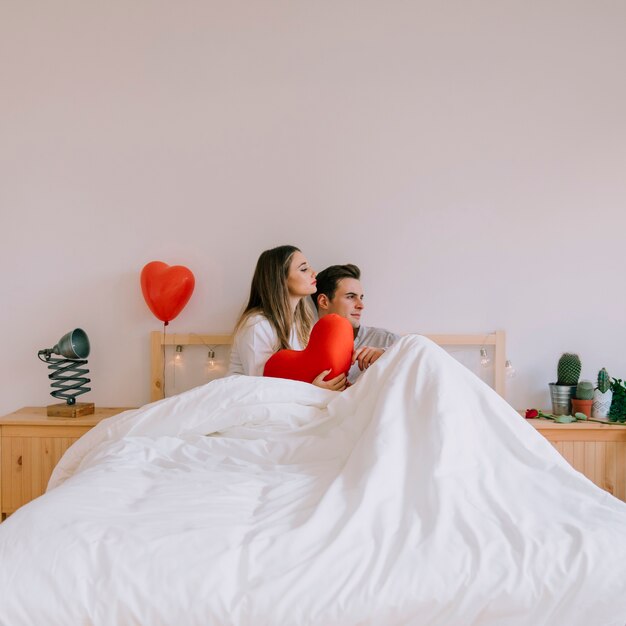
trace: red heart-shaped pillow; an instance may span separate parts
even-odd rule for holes
[[[265,365],[263,376],[283,378],[302,381],[311,383],[320,373],[328,369],[332,370],[323,380],[329,380],[343,373],[347,373],[350,368],[354,341],[354,335],[352,326],[348,320],[336,314],[330,314],[321,318],[313,327],[307,347],[303,351],[289,350],[281,350],[272,355]]]
[[[144,298],[148,306],[154,315],[166,324],[180,313],[190,299],[195,286],[195,279],[193,273],[185,266],[170,266],[163,262],[153,261],[144,266],[141,273],[141,287]]]

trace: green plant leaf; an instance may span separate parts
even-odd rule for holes
[[[573,415],[576,419],[577,420],[583,421],[587,420],[587,416],[583,413],[579,412],[577,412]]]
[[[538,411],[538,417],[547,419],[554,420],[554,418],[555,416],[551,414],[542,412],[543,411]]]
[[[554,421],[560,423],[571,423],[576,421],[576,418],[570,415],[560,415],[555,418]]]

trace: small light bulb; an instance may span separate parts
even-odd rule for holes
[[[505,371],[507,378],[511,378],[515,377],[516,373],[517,373],[510,360],[506,360],[505,365]]]
[[[215,360],[215,351],[211,349],[208,352],[208,357],[207,366],[209,370],[214,370],[216,365]]]
[[[491,361],[487,353],[487,352],[486,348],[480,348],[480,365],[483,367],[487,367],[490,365]]]
[[[177,345],[175,351],[176,352],[175,357],[175,362],[179,363],[182,359],[182,355],[183,347],[182,345]]]

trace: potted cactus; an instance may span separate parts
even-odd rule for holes
[[[592,418],[604,418],[608,416],[612,400],[611,380],[606,368],[602,368],[599,372],[597,386],[594,392],[594,395],[592,409]]]
[[[557,371],[557,382],[549,384],[554,415],[570,415],[572,411],[571,408],[571,401],[575,394],[581,371],[581,363],[578,355],[570,353],[564,353],[559,359]]]
[[[591,417],[591,413],[594,393],[594,387],[592,381],[580,381],[577,386],[575,396],[572,400],[572,414],[583,413],[587,418]]]

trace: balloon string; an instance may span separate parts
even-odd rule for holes
[[[167,322],[165,322],[163,328],[163,339],[162,343],[163,359],[162,358],[163,366],[163,398],[167,397],[166,396],[166,361],[165,363],[166,355],[165,345],[166,333],[166,328]]]

